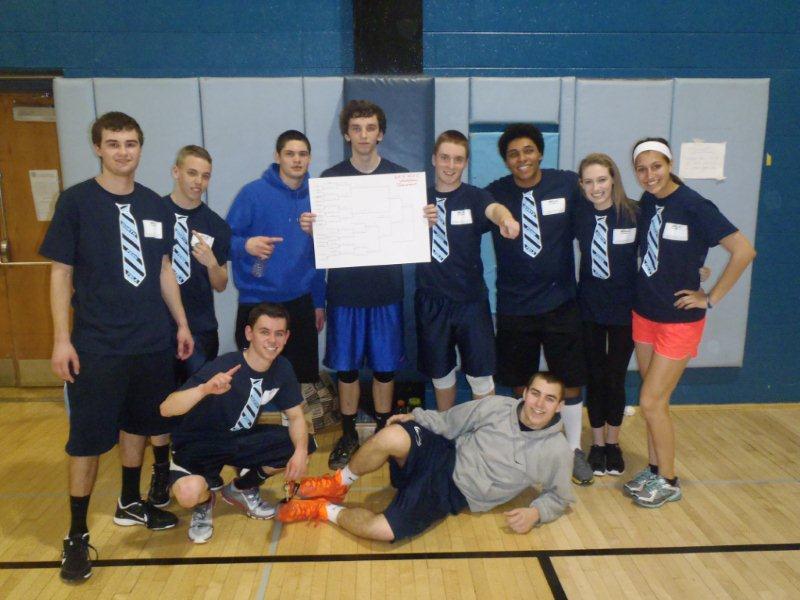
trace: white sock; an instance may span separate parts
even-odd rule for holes
[[[341,470],[341,474],[342,482],[345,485],[350,486],[358,480],[359,476],[355,474],[349,469],[349,465],[345,465]]]
[[[329,522],[336,524],[338,519],[339,514],[345,507],[336,504],[330,503],[326,503],[326,511],[327,517]]]
[[[583,402],[570,405],[566,404],[562,406],[561,414],[564,425],[564,432],[571,449],[581,449],[581,443],[582,417]]]

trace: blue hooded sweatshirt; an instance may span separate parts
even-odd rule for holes
[[[244,186],[234,200],[226,219],[232,230],[231,254],[234,282],[238,290],[240,304],[252,304],[265,301],[284,302],[311,293],[315,308],[325,308],[325,270],[316,270],[312,238],[300,229],[299,218],[302,212],[310,212],[310,204],[307,174],[298,190],[291,189],[280,178],[278,165],[274,162],[263,174],[261,178]],[[255,277],[252,273],[253,264],[258,260],[244,249],[246,240],[255,236],[283,237],[283,241],[276,243],[273,254],[266,260],[262,277]]]

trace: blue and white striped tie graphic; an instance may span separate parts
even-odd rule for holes
[[[449,246],[446,227],[446,219],[447,217],[445,205],[446,198],[436,198],[437,219],[433,228],[431,252],[432,257],[441,264],[449,255]]]
[[[136,222],[130,211],[130,204],[116,204],[119,210],[119,226],[122,255],[122,263],[124,276],[125,280],[137,288],[146,277],[146,271],[143,259],[139,235]]]
[[[656,212],[652,218],[649,227],[647,235],[647,248],[645,256],[642,262],[642,269],[647,277],[650,277],[658,270],[659,237],[662,221],[662,214],[664,207],[657,207]]]
[[[178,284],[181,285],[189,279],[191,274],[191,264],[189,254],[189,234],[187,221],[188,216],[175,213],[176,220],[174,227],[174,243],[172,253],[172,266],[175,273]]]
[[[607,216],[596,216],[596,224],[593,235],[591,246],[592,276],[601,279],[608,279],[610,276],[610,268],[608,258],[607,239],[608,235]]]
[[[533,195],[533,191],[523,193],[521,208],[523,243],[523,249],[526,254],[532,257],[536,257],[542,249],[542,241],[538,215],[536,204]]]
[[[235,425],[230,430],[235,431],[252,428],[260,408],[262,395],[262,385],[263,379],[255,379],[251,378],[251,387],[247,403],[243,409]]]

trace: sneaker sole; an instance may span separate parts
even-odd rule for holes
[[[621,471],[611,470],[607,470],[606,469],[605,474],[615,476],[620,476],[625,472],[624,469]]]
[[[86,581],[92,574],[91,570],[84,575],[80,575],[75,577],[67,577],[62,573],[60,573],[60,577],[61,581],[67,584],[80,584]]]
[[[167,507],[171,503],[171,499],[167,499],[165,502],[161,503],[157,503],[152,500],[152,499],[148,498],[148,502],[153,506],[158,508],[162,508]]]
[[[596,470],[593,471],[594,476],[603,476],[607,473],[604,469],[603,471]]]
[[[257,520],[269,520],[274,518],[278,510],[273,510],[273,513],[269,516],[258,516],[251,513],[247,507],[243,504],[233,499],[230,499],[223,494],[221,494],[223,501],[230,505],[238,507],[243,510],[246,515],[250,518]]]
[[[187,536],[189,540],[196,544],[204,544],[208,542],[213,536],[213,530],[212,533],[206,538],[200,539],[202,538],[195,539],[191,537],[191,536],[187,534]]]
[[[659,508],[668,502],[678,501],[682,499],[682,494],[678,494],[677,496],[672,496],[664,499],[659,503],[648,503],[642,499],[637,496],[633,498],[634,503],[639,506],[645,508]]]
[[[173,528],[178,524],[176,523],[169,524],[157,527],[151,527],[146,523],[138,520],[130,519],[126,519],[114,517],[113,522],[117,525],[125,527],[141,525],[153,531],[160,531]]]
[[[581,480],[577,478],[574,476],[572,476],[572,482],[577,485],[586,486],[590,485],[594,483],[594,478],[587,480]]]

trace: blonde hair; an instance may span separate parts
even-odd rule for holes
[[[582,179],[584,169],[591,165],[598,165],[607,168],[612,179],[613,185],[611,193],[612,203],[616,211],[617,219],[624,212],[631,222],[635,223],[637,215],[637,206],[635,202],[628,198],[623,185],[619,169],[613,159],[609,156],[603,153],[591,153],[582,160],[578,168],[578,175]]]

